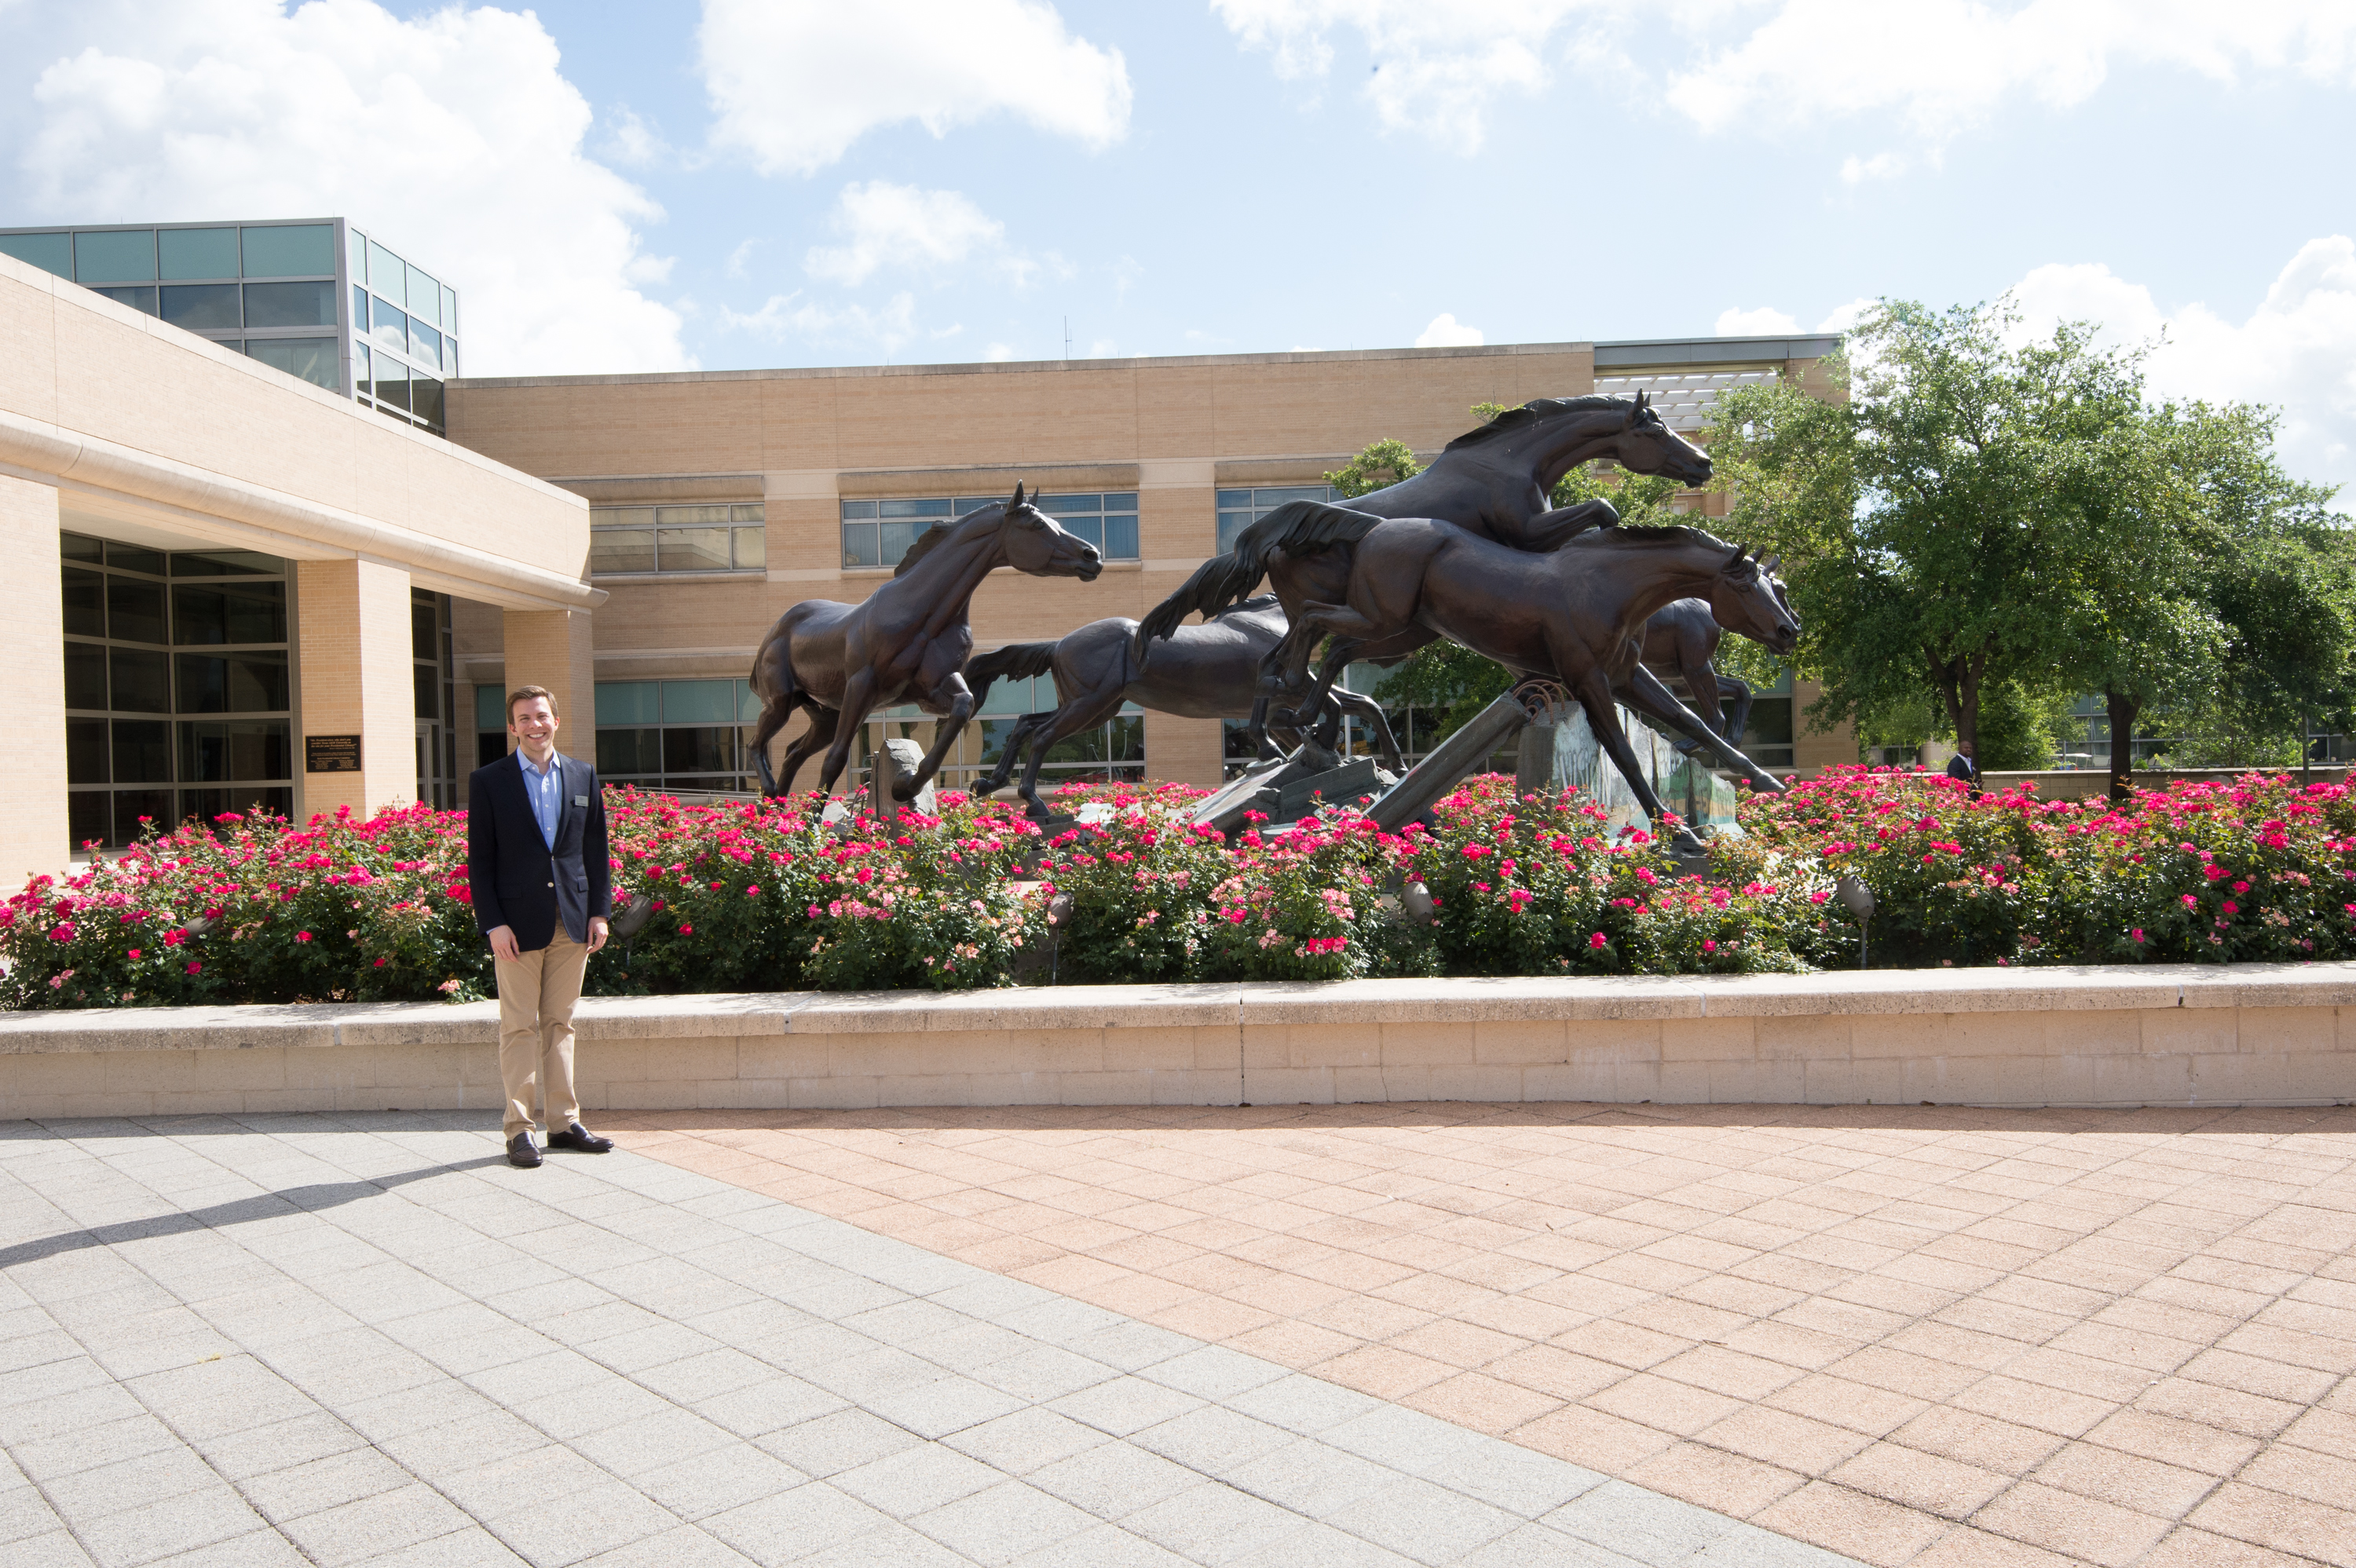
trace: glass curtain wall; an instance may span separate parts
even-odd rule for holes
[[[765,506],[758,503],[592,507],[590,569],[593,576],[667,573],[686,574],[761,571],[766,569]]]
[[[598,682],[595,690],[595,764],[603,782],[635,784],[641,788],[726,793],[758,791],[759,784],[748,746],[760,709],[746,679]],[[493,693],[490,718],[498,720],[498,695]]]
[[[451,596],[412,589],[412,665],[417,773],[416,801],[444,810],[456,806],[457,754],[455,736],[457,726]]]
[[[441,434],[445,431],[445,381],[459,374],[457,292],[358,229],[346,226],[346,262],[350,283],[355,389],[359,401],[390,416]]]
[[[262,807],[284,815],[293,812],[291,654],[289,645],[289,575],[283,560],[236,549],[161,552],[67,532],[61,536],[70,844],[119,848],[138,840],[144,818],[165,831],[191,815],[203,819]]]
[[[1332,504],[1344,504],[1337,492],[1323,483],[1317,485],[1219,489],[1216,493],[1217,522],[1217,551],[1223,554],[1232,549],[1236,537],[1245,528],[1285,503],[1301,500]]]
[[[841,564],[846,569],[896,567],[918,537],[934,526],[1005,500],[1005,496],[855,500],[841,502]],[[1096,546],[1108,561],[1140,560],[1137,492],[1041,494],[1035,503],[1065,528]]]

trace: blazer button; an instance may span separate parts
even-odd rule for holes
[[[556,885],[552,881],[546,884],[549,889],[553,889]]]

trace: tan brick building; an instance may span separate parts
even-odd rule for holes
[[[1689,431],[1722,386],[1809,366],[1834,340],[1795,337],[1220,356],[1117,360],[459,380],[449,387],[450,438],[588,499],[593,510],[592,581],[612,595],[593,619],[603,763],[610,773],[688,787],[748,787],[750,696],[741,688],[762,633],[801,599],[862,600],[921,528],[1025,484],[1107,549],[1108,569],[1094,583],[994,574],[974,602],[978,645],[1054,638],[1099,616],[1141,614],[1221,546],[1223,529],[1292,494],[1323,495],[1323,476],[1375,439],[1398,438],[1427,456],[1473,424],[1472,404],[1644,389]],[[1151,777],[1215,783],[1224,753],[1220,723],[1144,712],[1063,747],[1075,770],[1108,763]],[[1803,768],[1855,758],[1853,737],[1790,728],[1806,689],[1763,699],[1751,732],[1769,765]],[[514,677],[498,619],[457,608],[458,675],[491,693]],[[1050,703],[1045,679],[997,690],[958,758],[970,777],[1016,712]],[[929,738],[912,709],[869,728]]]

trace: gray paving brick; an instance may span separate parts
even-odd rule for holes
[[[1320,1524],[1308,1527],[1232,1562],[1228,1568],[1409,1568],[1416,1561],[1330,1526]]]
[[[747,1443],[734,1442],[711,1449],[627,1477],[632,1485],[680,1519],[693,1520],[787,1490],[809,1478],[803,1472]]]
[[[1685,1563],[1736,1527],[1733,1520],[1614,1480],[1594,1488],[1538,1520],[1553,1530],[1603,1546],[1646,1564]]]
[[[412,1484],[283,1522],[278,1529],[323,1568],[340,1568],[468,1528],[473,1521],[435,1491],[421,1483]]]
[[[1008,1479],[987,1489],[918,1516],[908,1521],[917,1530],[969,1559],[994,1568],[1095,1526],[1095,1517],[1019,1480]]]
[[[1404,1480],[1400,1473],[1330,1445],[1307,1440],[1295,1442],[1239,1465],[1222,1469],[1220,1477],[1234,1486],[1315,1520],[1330,1519],[1338,1509],[1372,1492]]]
[[[813,1482],[701,1520],[702,1529],[765,1567],[795,1560],[873,1532],[890,1522],[887,1516],[821,1481]]]
[[[1110,1441],[1103,1432],[1055,1412],[1035,1406],[958,1431],[943,1439],[945,1444],[1011,1475],[1024,1476],[1042,1467]]]
[[[598,1430],[662,1410],[676,1408],[657,1395],[617,1378],[586,1390],[571,1390],[526,1401],[515,1405],[513,1412],[555,1438],[571,1441]]]
[[[420,1475],[472,1517],[509,1535],[503,1523],[510,1516],[614,1484],[615,1477],[563,1444],[545,1443],[521,1452],[485,1451],[475,1464]]]
[[[0,1490],[0,1545],[43,1534],[60,1528],[62,1523],[37,1488],[27,1484],[20,1484]]]
[[[134,1416],[83,1427],[72,1428],[46,1438],[14,1445],[9,1453],[17,1468],[34,1481],[44,1482],[119,1460],[178,1446],[180,1440],[144,1408]]]
[[[869,1395],[858,1402],[873,1413],[926,1437],[938,1438],[1023,1408],[1028,1402],[970,1379],[950,1373],[921,1383],[895,1387]]]
[[[1490,1451],[1492,1440],[1394,1404],[1354,1418],[1321,1433],[1322,1440],[1409,1474],[1420,1474],[1457,1457]]]
[[[1093,1387],[1121,1374],[1103,1363],[1050,1346],[1041,1346],[976,1368],[969,1374],[977,1381],[1028,1403],[1050,1400]]]
[[[1514,1514],[1416,1477],[1400,1477],[1396,1482],[1351,1499],[1329,1522],[1424,1564],[1454,1563],[1474,1550],[1519,1528],[1526,1521]]]
[[[1016,1560],[1013,1568],[1191,1568],[1191,1561],[1112,1524],[1102,1524]]]
[[[1208,1400],[1228,1400],[1246,1392],[1271,1382],[1285,1375],[1283,1369],[1260,1359],[1218,1347],[1205,1346],[1155,1363],[1138,1375],[1151,1381]]]
[[[273,1522],[294,1519],[381,1494],[410,1484],[415,1477],[373,1448],[360,1448],[255,1477],[242,1483],[241,1489],[249,1503]]]
[[[862,1410],[845,1409],[777,1430],[760,1439],[756,1445],[810,1475],[823,1477],[914,1445],[924,1440],[903,1428]]]
[[[738,1436],[690,1411],[665,1408],[611,1427],[593,1430],[571,1440],[573,1448],[615,1474],[628,1477],[738,1443]]]
[[[72,1525],[127,1509],[145,1507],[194,1491],[220,1488],[220,1477],[191,1450],[176,1446],[80,1471],[45,1483],[50,1505]]]
[[[1133,1434],[1132,1442],[1189,1467],[1215,1475],[1239,1467],[1295,1442],[1294,1435],[1221,1406],[1207,1405]]]
[[[1220,1483],[1206,1481],[1123,1519],[1121,1527],[1194,1562],[1215,1565],[1230,1563],[1298,1532],[1305,1524],[1301,1516]]]
[[[1051,1409],[1115,1436],[1125,1436],[1203,1407],[1205,1400],[1134,1377],[1123,1376],[1051,1402]]]
[[[998,1470],[944,1445],[928,1441],[832,1476],[830,1484],[902,1520],[979,1492],[1005,1479]]]
[[[733,1348],[717,1347],[700,1353],[668,1361],[632,1374],[631,1380],[677,1403],[692,1404],[778,1376],[769,1365]]]
[[[1114,1441],[1103,1443],[1040,1468],[1026,1477],[1030,1484],[1107,1520],[1117,1520],[1129,1513],[1182,1492],[1202,1479],[1197,1472],[1128,1443]]]
[[[704,1531],[691,1525],[683,1525],[616,1548],[588,1560],[589,1568],[748,1568],[753,1561]]]
[[[479,1526],[471,1525],[423,1541],[395,1548],[364,1561],[363,1568],[519,1568],[525,1562],[495,1536]]]
[[[489,1521],[496,1532],[536,1568],[566,1568],[603,1552],[672,1531],[680,1522],[675,1516],[625,1483],[609,1479],[603,1485],[544,1500]]]
[[[1525,1525],[1474,1552],[1464,1560],[1464,1568],[1644,1568],[1635,1561],[1589,1541],[1568,1536],[1534,1523]]]
[[[697,1402],[692,1409],[701,1417],[740,1437],[754,1438],[846,1408],[848,1403],[837,1395],[813,1386],[795,1377],[773,1372],[757,1381]]]
[[[97,1517],[69,1521],[89,1554],[105,1568],[131,1568],[264,1529],[264,1521],[233,1490],[216,1481],[214,1485]]]
[[[1451,1456],[1422,1473],[1428,1480],[1529,1519],[1543,1515],[1604,1482],[1603,1475],[1508,1444],[1488,1444]]]
[[[61,1529],[10,1543],[8,1560],[10,1568],[91,1568],[92,1560],[69,1532]]]
[[[1318,1435],[1344,1423],[1385,1408],[1383,1401],[1311,1377],[1294,1372],[1239,1392],[1222,1401],[1231,1408],[1301,1435]]]

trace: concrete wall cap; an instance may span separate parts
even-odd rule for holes
[[[338,1015],[366,1009],[335,1006],[245,1005],[241,1006],[0,1012],[0,1054],[132,1051],[169,1051],[335,1046]]]
[[[1141,1027],[1235,1027],[1243,987],[1233,984],[1188,984],[1184,985],[1024,987],[952,993],[886,992],[826,994],[794,1009],[787,1031],[798,1034],[888,1033],[973,1030],[1042,1030]]]
[[[1829,1016],[2133,1009],[2178,1007],[2184,977],[2196,972],[2193,966],[2140,965],[1829,971],[1800,976],[1772,975],[1710,976],[1697,982],[1705,988],[1707,1017]]]
[[[1251,984],[1242,989],[1241,1015],[1244,1024],[1433,1022],[1516,1019],[1697,1018],[1705,1015],[1705,987],[1693,977],[1625,976],[1526,977],[1500,976]]]

